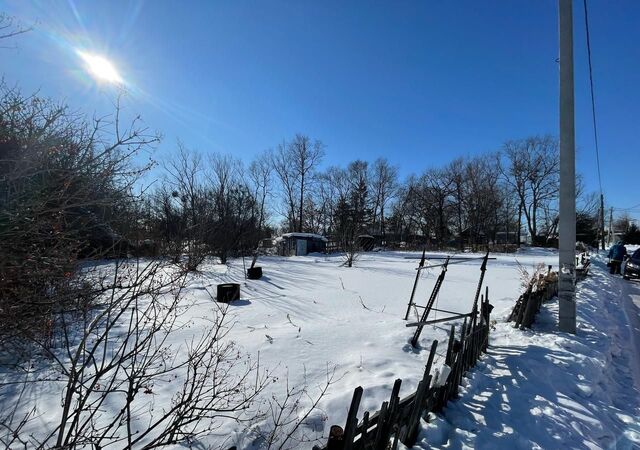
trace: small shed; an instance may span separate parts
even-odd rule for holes
[[[375,239],[373,236],[364,234],[358,236],[358,244],[360,248],[364,251],[372,251],[375,246]]]
[[[326,252],[327,242],[328,241],[326,237],[312,233],[304,233],[296,232],[294,233],[286,233],[275,239],[278,254],[282,256],[303,256],[311,253],[318,252],[322,253]]]

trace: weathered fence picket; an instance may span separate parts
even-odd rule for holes
[[[451,326],[444,363],[450,368],[449,375],[444,382],[435,383],[431,372],[436,353],[438,342],[433,340],[425,369],[416,391],[401,400],[399,395],[402,379],[396,379],[389,400],[383,402],[379,411],[373,414],[363,412],[362,421],[358,424],[357,414],[363,393],[362,387],[357,387],[354,392],[344,429],[336,425],[332,426],[326,447],[314,446],[314,450],[382,450],[397,448],[399,441],[409,447],[415,444],[420,428],[420,420],[427,417],[429,412],[439,412],[449,400],[457,397],[459,386],[466,371],[473,367],[487,347],[490,329],[490,314],[492,307],[488,302],[488,290],[481,300],[477,318],[465,319],[457,339],[455,325]]]
[[[422,256],[419,263],[415,278],[414,283],[408,304],[404,320],[407,320],[411,310],[411,307],[414,306],[414,299],[419,280],[421,275],[421,271],[424,266],[425,262],[426,251],[426,247],[422,251]]]
[[[353,445],[353,440],[355,436],[356,429],[357,423],[357,413],[362,396],[363,391],[362,387],[357,387],[354,392],[350,408],[348,413],[347,420],[344,431],[344,442],[343,446],[344,450],[351,450]]]

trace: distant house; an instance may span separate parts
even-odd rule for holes
[[[318,252],[322,253],[326,251],[327,243],[327,238],[318,234],[308,233],[299,233],[286,233],[275,239],[277,253],[282,256],[303,256],[311,253]]]
[[[259,240],[259,248],[268,249],[272,249],[275,245],[275,240],[272,238],[264,238]]]
[[[495,234],[495,244],[517,244],[518,236],[517,231],[508,231],[510,232],[502,231],[497,231]],[[521,238],[523,237],[525,236],[521,236]]]

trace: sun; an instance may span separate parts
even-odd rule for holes
[[[114,65],[109,60],[102,56],[82,51],[76,51],[85,64],[86,65],[86,69],[97,81],[115,84],[123,84],[123,80]]]

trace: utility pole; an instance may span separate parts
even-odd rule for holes
[[[602,193],[601,192],[600,199],[600,226],[601,242],[602,250],[606,250],[605,237],[605,223],[604,202],[604,197]]]
[[[609,244],[612,244],[614,239],[613,232],[613,207],[611,207],[610,210],[609,227],[608,234],[608,238]]]
[[[559,37],[560,85],[560,174],[559,237],[559,331],[576,333],[575,271],[576,220],[575,201],[575,138],[574,105],[573,40],[572,0],[559,0]]]

